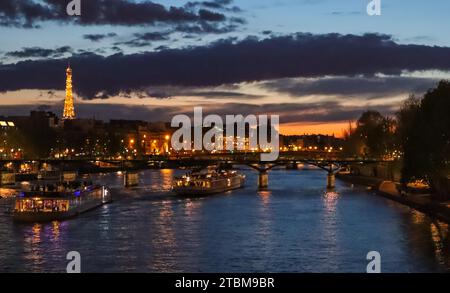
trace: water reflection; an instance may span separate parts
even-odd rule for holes
[[[273,214],[271,204],[270,206],[271,201],[272,191],[268,190],[263,190],[259,189],[258,191],[259,201],[259,205],[257,217],[258,223],[254,236],[260,239],[261,244],[263,244],[267,247],[271,247],[271,245],[274,245],[272,238],[273,238],[273,225],[274,227],[273,218]],[[261,248],[259,248],[260,252],[264,253]]]
[[[174,170],[170,169],[162,169],[151,173],[150,182],[150,187],[152,190],[159,191],[170,191],[172,187],[173,183],[174,175]],[[144,183],[145,185],[145,180]]]
[[[164,169],[160,171],[161,179],[161,189],[164,190],[170,190],[173,184],[174,170],[170,169]]]
[[[31,244],[36,244],[40,243],[41,239],[41,235],[42,225],[40,224],[34,224],[34,225],[31,229],[31,235],[30,240]]]
[[[431,238],[433,242],[434,247],[434,251],[436,259],[440,264],[448,264],[450,263],[448,247],[448,231],[449,227],[448,224],[438,221],[430,223]]]
[[[84,267],[85,271],[100,272],[107,270],[114,272],[265,272],[362,272],[365,268],[365,252],[374,247],[382,249],[386,261],[383,267],[384,272],[433,272],[450,268],[449,234],[448,225],[431,219],[425,215],[383,198],[375,196],[358,187],[349,188],[338,181],[335,191],[325,191],[326,173],[319,170],[296,171],[272,170],[269,190],[258,190],[256,185],[249,182],[257,182],[257,172],[245,171],[249,179],[246,187],[226,194],[196,199],[187,199],[175,196],[169,192],[174,176],[183,172],[170,170],[148,170],[139,173],[142,185],[135,189],[123,189],[123,175],[114,173],[98,175],[93,179],[109,186],[115,186],[114,195],[119,195],[118,199],[111,204],[89,212],[69,221],[42,224],[20,225],[12,224],[10,217],[0,217],[0,271],[63,271],[65,267],[65,254],[70,250],[77,250],[89,256],[90,260]]]
[[[413,223],[416,224],[421,224],[425,223],[426,217],[427,216],[423,213],[416,210],[411,210],[411,214]]]
[[[273,193],[269,190],[258,190],[258,194],[263,204],[263,205],[267,207],[270,203],[270,198],[272,194]]]
[[[168,221],[165,223],[169,223],[170,219],[173,215],[174,214],[172,208],[172,201],[168,201],[166,200],[161,203],[162,208],[160,210],[159,216],[166,221]]]
[[[321,218],[321,230],[320,237],[322,244],[322,254],[323,252],[322,258],[329,259],[328,264],[329,268],[333,270],[333,271],[338,270],[340,250],[338,239],[338,220],[337,209],[339,198],[339,193],[334,190],[326,190],[322,196],[322,201],[324,210],[323,214]]]
[[[183,207],[184,209],[184,213],[187,218],[187,222],[191,222],[199,220],[199,212],[201,209],[202,204],[202,200],[200,199],[197,200],[193,199],[187,199],[184,203]]]
[[[36,270],[36,266],[38,266],[42,263],[43,259],[42,252],[40,248],[41,240],[42,224],[35,224],[30,228],[26,229],[25,233],[25,237],[24,258],[30,262],[34,269],[32,270]]]
[[[323,198],[323,202],[326,210],[328,214],[334,214],[336,211],[336,209],[339,197],[339,193],[334,190],[326,190],[328,191],[324,192]]]
[[[61,225],[59,221],[54,221],[50,224],[52,224],[52,241],[56,241],[59,240],[60,232],[60,225]]]
[[[159,210],[158,217],[154,220],[157,224],[152,226],[156,228],[156,230],[151,232],[151,246],[154,251],[154,257],[149,265],[151,270],[162,272],[167,272],[173,270],[174,261],[172,259],[175,251],[177,251],[177,235],[174,226],[175,226],[173,206],[173,201],[165,200],[159,204],[155,204]]]

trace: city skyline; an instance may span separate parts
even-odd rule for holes
[[[340,135],[365,109],[377,110],[387,115],[393,115],[401,103],[411,94],[421,95],[441,80],[449,78],[450,58],[450,38],[439,33],[439,29],[449,24],[443,13],[450,4],[439,0],[432,6],[422,1],[408,1],[408,10],[404,1],[383,1],[382,16],[370,17],[366,14],[367,1],[263,1],[235,1],[221,0],[198,2],[178,1],[117,1],[108,6],[105,1],[91,1],[83,5],[81,18],[66,16],[64,7],[51,1],[24,1],[0,3],[0,31],[4,40],[1,50],[0,83],[1,115],[27,115],[30,110],[40,108],[62,114],[65,93],[64,72],[69,59],[74,72],[74,94],[78,117],[103,119],[128,118],[150,121],[170,121],[175,114],[191,113],[194,106],[203,106],[209,113],[226,114],[280,114],[281,134],[309,134],[316,133]],[[131,17],[125,12],[132,11],[133,3],[140,8],[141,15]],[[114,13],[114,3],[122,3],[124,9],[122,14]],[[28,12],[25,3],[36,5],[37,15]],[[95,20],[94,13],[102,15]]]

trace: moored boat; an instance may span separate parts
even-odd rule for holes
[[[233,170],[213,170],[209,170],[189,173],[181,177],[176,179],[172,189],[176,194],[184,196],[203,196],[225,192],[243,187],[245,182],[245,175]]]
[[[15,199],[12,213],[14,221],[27,222],[47,222],[57,220],[64,220],[100,206],[111,201],[111,196],[108,190],[105,186],[89,184],[91,183],[71,182],[73,183],[62,183],[33,186],[30,191],[22,191]]]

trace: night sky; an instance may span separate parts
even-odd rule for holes
[[[64,97],[65,69],[69,61],[73,69],[77,117],[102,119],[119,118],[169,122],[174,114],[193,113],[193,106],[204,106],[207,113],[228,114],[280,114],[281,132],[287,134],[320,133],[340,135],[343,129],[366,109],[377,110],[391,116],[410,94],[421,95],[441,79],[448,79],[450,67],[449,0],[382,0],[382,15],[369,17],[366,12],[367,0],[214,0],[206,1],[82,0],[82,16],[76,17],[66,15],[67,0],[0,0],[0,115],[27,115],[31,109],[52,110],[61,115]]]

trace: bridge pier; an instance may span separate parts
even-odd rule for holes
[[[327,175],[327,189],[333,189],[335,188],[336,178],[335,173],[333,172],[329,172]]]
[[[276,164],[248,164],[248,166],[252,168],[257,171],[258,171],[258,180],[257,184],[259,189],[268,189],[269,179],[268,171],[278,165]]]
[[[334,162],[326,162],[317,164],[310,163],[326,171],[327,173],[327,177],[326,188],[331,190],[335,188],[336,184],[336,175],[338,171],[342,168],[341,165]]]
[[[258,188],[260,189],[264,189],[268,188],[269,179],[268,172],[266,171],[260,171],[258,175]]]

